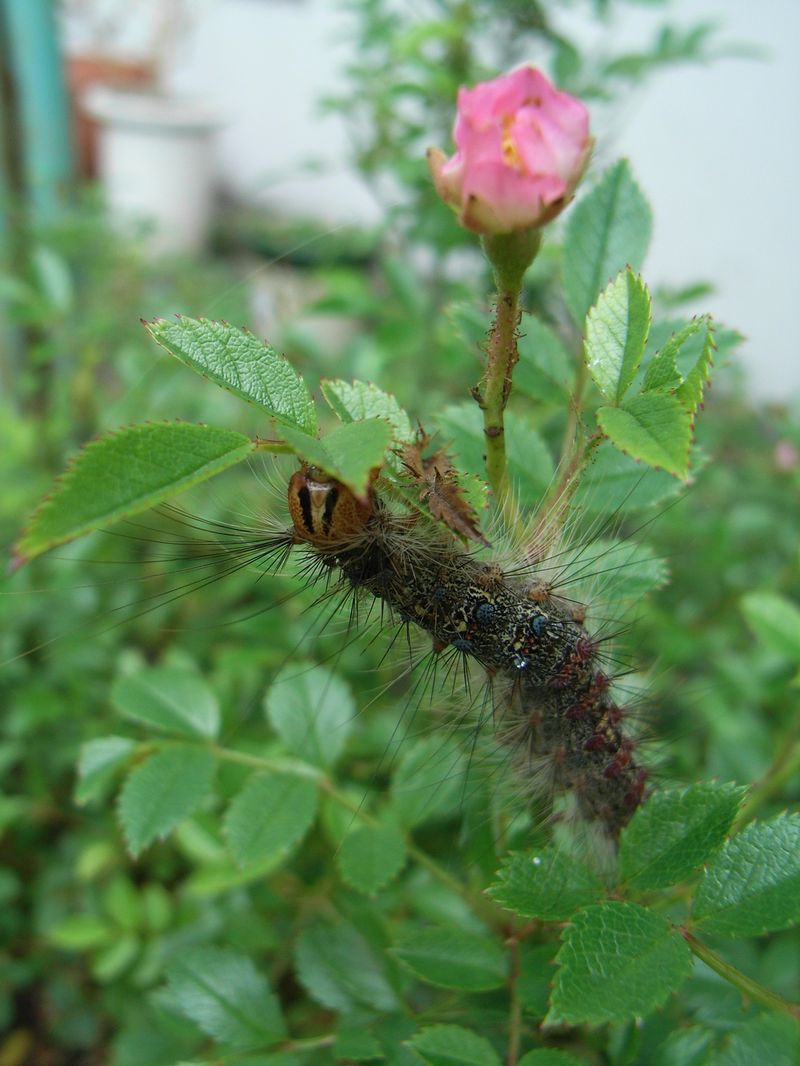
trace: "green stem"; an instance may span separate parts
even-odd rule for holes
[[[254,769],[276,773],[283,773],[312,779],[335,802],[347,810],[363,824],[375,827],[381,823],[362,808],[362,806],[340,791],[324,773],[300,761],[285,759],[270,759],[252,755],[217,745],[211,745],[210,750],[218,759],[244,765]],[[406,849],[409,855],[430,872],[433,877],[463,898],[477,914],[481,914],[496,921],[499,911],[484,896],[476,897],[469,889],[426,853],[416,846],[406,834]]]
[[[509,1014],[509,1028],[508,1045],[506,1062],[507,1066],[517,1066],[521,1039],[522,1013],[522,1004],[519,989],[519,981],[521,964],[519,940],[516,936],[512,936],[508,942],[511,955],[511,966],[509,978],[510,1009]]]
[[[780,1011],[800,1020],[800,1004],[793,1003],[766,988],[734,967],[706,945],[697,939],[689,930],[682,928],[680,931],[694,955],[741,992],[746,997],[770,1009]]]

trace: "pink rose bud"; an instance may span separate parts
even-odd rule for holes
[[[470,89],[460,88],[453,136],[458,151],[449,160],[439,149],[429,149],[428,162],[440,198],[456,210],[462,225],[481,234],[498,234],[541,226],[556,216],[570,200],[588,162],[591,146],[588,112],[581,100],[557,90],[539,70],[527,65]]]

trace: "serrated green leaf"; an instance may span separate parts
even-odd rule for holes
[[[363,937],[350,925],[343,923],[325,923],[320,921],[304,930],[297,941],[295,956],[297,976],[314,1000],[331,1009],[342,1012],[350,1012],[360,1007],[371,1007],[379,1011],[394,1011],[399,1005],[396,995],[387,980],[382,966]]]
[[[527,944],[521,944],[521,955],[517,987],[519,998],[524,1010],[534,1018],[541,1019],[547,1014],[550,992],[550,984],[555,971],[553,963],[557,945],[550,943],[530,948]]]
[[[698,1026],[694,1026],[673,1031],[658,1047],[655,1054],[654,1066],[709,1066],[709,1052],[714,1039],[714,1033]]]
[[[706,932],[735,938],[755,936],[785,928],[800,921],[800,814],[782,815],[769,821],[750,824],[729,840],[708,866],[695,894],[692,917],[696,926]]]
[[[392,441],[393,430],[390,424],[382,419],[370,419],[342,425],[320,439],[286,427],[282,428],[282,435],[296,454],[306,461],[317,466],[346,485],[356,496],[363,497],[367,490],[373,473],[382,466],[387,451]]]
[[[695,318],[670,334],[653,357],[647,367],[643,387],[644,391],[658,390],[667,391],[676,391],[684,382],[677,360],[679,355],[689,339],[696,335],[707,320],[700,318]],[[668,323],[662,323],[657,332],[660,337]]]
[[[577,909],[600,898],[604,893],[603,885],[594,873],[564,852],[554,848],[548,848],[536,853],[512,854],[505,859],[495,881],[487,891],[496,902],[523,917],[562,920],[571,917]]]
[[[89,741],[82,745],[78,765],[78,781],[75,788],[75,802],[82,805],[98,795],[102,794],[128,759],[137,746],[133,740],[119,736],[108,736]]]
[[[336,1035],[335,1052],[336,1058],[345,1060],[349,1063],[374,1060],[381,1060],[385,1057],[379,1043],[370,1032],[356,1026],[352,1028],[341,1026]]]
[[[661,916],[632,903],[607,902],[587,907],[576,915],[562,935],[562,946],[556,958],[557,969],[551,1001],[551,1011],[546,1021],[598,1024],[623,1020],[647,1014],[661,1005],[679,986],[691,970],[693,958],[686,942]]]
[[[56,947],[66,950],[84,951],[96,948],[107,943],[113,939],[117,932],[107,921],[92,915],[72,915],[51,926],[46,933],[47,940]]]
[[[691,416],[675,396],[652,392],[634,396],[619,407],[600,407],[596,414],[598,423],[603,433],[623,452],[654,467],[659,467],[679,478],[685,478],[688,472],[689,454],[691,439]]]
[[[265,697],[265,709],[270,722],[291,753],[316,766],[330,768],[336,763],[350,734],[357,712],[350,689],[346,682],[326,668],[301,661],[293,661],[276,676]]]
[[[218,702],[214,693],[204,680],[194,672],[170,667],[144,667],[135,673],[118,677],[112,686],[111,700],[116,709],[125,717],[165,732],[186,736],[213,739],[218,735],[220,716]]]
[[[470,992],[485,991],[502,987],[508,979],[508,956],[497,940],[481,934],[462,931],[454,928],[428,928],[408,935],[397,941],[390,952],[423,981],[439,987]]]
[[[147,509],[243,460],[253,451],[254,443],[241,434],[208,426],[176,422],[148,424],[128,427],[89,443],[75,458],[50,495],[38,506],[15,550],[16,561],[24,562],[59,544]]]
[[[402,833],[393,826],[363,825],[348,833],[343,840],[337,853],[337,862],[342,878],[356,889],[369,895],[373,894],[394,879],[405,864],[406,856],[405,842]]]
[[[698,320],[699,326],[698,333],[702,330],[700,338],[702,345],[700,352],[695,363],[685,375],[684,383],[678,388],[676,395],[683,405],[690,413],[694,414],[701,403],[705,386],[710,376],[715,348],[713,328],[710,320],[706,317]],[[678,352],[676,357],[682,353]]]
[[[491,1045],[485,1038],[470,1030],[457,1025],[435,1025],[424,1028],[407,1041],[429,1066],[500,1066],[500,1059]]]
[[[318,800],[317,788],[313,781],[302,777],[282,774],[254,774],[232,802],[225,817],[225,832],[230,850],[239,866],[272,861],[277,865],[303,837],[315,820]]]
[[[627,161],[623,159],[606,171],[598,183],[569,213],[562,255],[562,271],[567,305],[578,328],[582,329],[586,314],[608,282],[628,265],[636,271],[640,268],[649,243],[651,228],[651,214],[649,206],[632,176]]]
[[[743,597],[741,601],[741,609],[748,624],[754,633],[766,646],[796,663],[800,663],[800,607],[779,594],[768,592],[754,592]]]
[[[518,1062],[518,1066],[585,1066],[585,1060],[579,1059],[567,1052],[554,1049],[539,1049],[526,1053]]]
[[[392,807],[400,824],[408,828],[452,813],[459,809],[463,802],[465,763],[464,754],[460,747],[451,741],[430,737],[404,746],[398,767],[391,782]]]
[[[683,380],[678,370],[673,351],[666,349],[657,353],[649,363],[646,369],[642,388],[642,392],[656,391],[673,392],[682,384]]]
[[[800,1021],[777,1014],[765,1014],[748,1020],[728,1036],[724,1048],[705,1061],[704,1066],[754,1066],[762,1064],[770,1066],[797,1066],[800,1056]]]
[[[620,272],[601,294],[596,304],[592,307],[587,316],[584,351],[587,366],[598,388],[609,402],[619,404],[635,378],[644,353],[651,320],[650,294],[642,279],[628,269]]]
[[[167,974],[170,988],[179,1009],[208,1035],[232,1048],[269,1047],[286,1037],[286,1029],[277,1000],[263,975],[257,971],[250,958],[231,950],[201,946],[181,949],[180,954],[168,965]]]
[[[282,355],[248,331],[223,322],[181,316],[171,320],[160,319],[144,325],[154,340],[180,361],[219,386],[260,407],[279,422],[312,434],[316,433],[317,423],[314,403],[302,378]]]
[[[415,434],[408,415],[393,395],[386,393],[373,384],[355,380],[349,383],[341,379],[331,380],[324,379],[320,386],[324,397],[331,408],[342,421],[347,423],[375,418],[385,419],[393,428],[395,441],[399,443],[413,441]]]
[[[588,544],[580,544],[559,553],[559,567],[574,579],[589,578],[592,586],[592,609],[605,611],[608,604],[617,604],[640,599],[648,593],[666,583],[669,573],[665,561],[655,556],[650,548],[633,540],[614,540],[600,537]]]
[[[551,483],[554,469],[553,458],[543,438],[528,419],[511,411],[505,413],[505,429],[509,476],[521,498],[532,501],[537,500]],[[482,414],[476,404],[470,403],[448,406],[437,417],[445,449],[454,458],[458,468],[481,477],[485,476],[485,439]]]
[[[655,792],[636,813],[620,836],[619,880],[631,889],[641,891],[669,886],[689,876],[721,846],[735,818],[747,789],[730,784],[702,783],[685,788]]]
[[[199,748],[181,745],[176,745],[152,755],[129,774],[120,793],[118,805],[119,819],[131,853],[134,857],[157,838],[162,838],[181,821],[195,811],[203,802],[211,790],[215,769],[215,761],[211,753]]]
[[[523,315],[519,329],[520,334],[518,342],[519,361],[514,370],[514,389],[549,403],[564,403],[568,394],[573,373],[572,361],[565,347],[556,334],[535,315]]]
[[[681,491],[681,484],[670,474],[644,466],[629,456],[619,451],[608,441],[603,441],[597,451],[594,460],[586,471],[576,492],[576,504],[588,515],[612,515],[619,516],[644,510]]]

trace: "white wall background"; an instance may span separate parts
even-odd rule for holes
[[[793,332],[796,306],[800,301],[800,212],[798,206],[800,163],[800,0],[679,0],[669,8],[673,21],[716,21],[726,28],[726,39],[761,47],[765,59],[724,59],[705,68],[672,68],[625,103],[610,155],[627,154],[655,212],[655,235],[646,269],[647,281],[681,286],[696,279],[712,279],[719,288],[695,310],[708,310],[749,337],[743,354],[755,388],[762,396],[782,400],[800,392],[800,352]],[[174,89],[204,97],[225,115],[228,123],[219,136],[219,168],[226,186],[244,198],[262,201],[287,212],[314,213],[326,221],[374,218],[376,209],[367,190],[346,168],[346,134],[335,116],[320,117],[315,101],[343,85],[339,72],[349,55],[339,0],[187,0],[191,19],[173,56],[167,80]],[[662,14],[657,6],[629,4],[619,25],[601,31],[616,43],[648,40]],[[127,19],[120,50],[135,50],[148,35],[141,32],[160,0],[140,0]],[[326,160],[322,176],[303,175],[299,165],[310,158]],[[594,45],[602,45],[595,23],[576,27]],[[80,27],[72,26],[68,46],[80,45]]]

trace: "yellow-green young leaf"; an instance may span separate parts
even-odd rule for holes
[[[553,1049],[539,1049],[527,1053],[519,1060],[517,1066],[586,1066],[585,1060],[579,1059],[567,1052]]]
[[[455,1025],[434,1025],[422,1029],[407,1042],[428,1066],[500,1066],[500,1059],[493,1047],[486,1039],[471,1030]]]
[[[584,351],[587,366],[597,386],[608,402],[619,404],[635,378],[644,353],[651,321],[650,295],[641,278],[628,269],[620,272],[606,288],[587,316]]]
[[[780,930],[800,921],[800,814],[782,815],[770,821],[753,823],[728,840],[720,852],[709,864],[695,894],[692,915],[694,924],[705,932],[737,938],[761,935],[766,932]]]
[[[730,784],[704,783],[681,789],[659,791],[650,797],[623,831],[620,843],[620,880],[630,888],[641,891],[665,887],[677,883],[690,875],[720,847],[735,818],[747,789]]]
[[[321,381],[321,390],[325,399],[341,421],[348,423],[377,418],[385,419],[393,428],[395,441],[399,443],[413,441],[415,434],[408,415],[399,404],[395,397],[383,391],[373,384],[355,380],[349,383],[342,379]]]
[[[421,980],[439,987],[470,992],[486,991],[504,986],[508,978],[508,957],[499,940],[480,934],[449,928],[427,928],[401,938],[391,950],[392,954]]]
[[[621,160],[605,172],[596,186],[573,207],[568,217],[562,254],[562,269],[567,305],[578,328],[582,330],[585,316],[600,292],[617,273],[628,265],[636,271],[640,268],[649,243],[651,228],[651,212],[648,204],[632,176],[627,160]]]
[[[119,936],[109,945],[95,956],[90,971],[95,981],[102,983],[109,983],[117,979],[132,967],[140,954],[141,948],[141,942],[138,937],[131,934]]]
[[[398,829],[389,825],[384,826],[362,825],[346,835],[337,851],[337,862],[342,878],[356,889],[369,895],[373,894],[395,878],[405,863],[406,855],[404,838]]]
[[[232,802],[225,817],[225,831],[230,850],[239,866],[265,862],[280,863],[305,834],[315,821],[318,799],[317,788],[313,781],[302,777],[283,774],[257,774],[252,776]]]
[[[183,363],[239,397],[262,408],[270,416],[282,423],[312,434],[316,432],[317,422],[314,403],[302,378],[282,355],[248,331],[223,322],[178,316],[172,320],[158,319],[144,325],[155,341]]]
[[[600,407],[597,412],[598,423],[603,433],[623,452],[654,467],[658,467],[677,477],[687,477],[692,423],[690,415],[675,396],[654,392],[634,396],[619,407]]]
[[[312,998],[324,1006],[340,1012],[351,1012],[364,1007],[369,1007],[382,1012],[395,1011],[399,1005],[397,997],[385,975],[382,962],[378,959],[365,939],[350,924],[318,921],[301,932],[295,951],[295,966],[297,976]]]
[[[235,1048],[265,1048],[276,1044],[287,1035],[279,1004],[264,976],[257,971],[251,959],[234,951],[212,947],[181,947],[168,967],[169,986],[179,1009],[208,1035],[225,1045]]]
[[[117,678],[111,689],[111,702],[122,715],[132,720],[165,732],[186,736],[212,739],[217,736],[220,718],[218,702],[214,693],[204,680],[194,672],[170,667],[145,667],[132,674]]]
[[[741,609],[748,624],[758,638],[768,647],[796,663],[800,663],[800,608],[793,602],[778,594],[769,592],[754,592],[743,597],[741,601]]]
[[[81,748],[78,764],[78,779],[74,794],[76,803],[81,805],[104,793],[136,748],[136,743],[129,738],[118,736],[108,736],[86,742]]]
[[[279,672],[266,694],[265,707],[270,722],[280,736],[289,752],[316,766],[328,768],[335,764],[351,731],[357,712],[349,686],[345,681],[326,668],[299,660],[294,660]]]
[[[61,949],[73,951],[87,951],[109,943],[117,935],[117,930],[108,922],[93,915],[70,915],[49,928],[46,933],[46,939],[52,944]]]
[[[594,873],[565,853],[555,848],[548,848],[534,854],[515,854],[505,859],[495,882],[488,890],[488,894],[499,904],[524,917],[551,920],[563,920],[569,918],[579,908],[595,901],[603,895],[603,885]]]
[[[173,422],[147,424],[128,427],[89,443],[75,458],[52,492],[33,514],[26,530],[15,549],[16,559],[20,564],[55,546],[149,508],[243,460],[252,452],[255,444],[241,434],[213,427],[188,423]]]
[[[134,857],[157,838],[163,838],[180,822],[198,809],[211,791],[215,769],[215,761],[210,752],[189,745],[176,745],[152,755],[129,774],[120,793],[118,805],[118,816],[131,853]]]
[[[687,943],[663,917],[632,903],[609,902],[590,906],[577,913],[562,935],[562,945],[556,958],[557,968],[551,1002],[551,1010],[545,1022],[557,1022],[598,1024],[623,1020],[647,1014],[661,1005],[679,986],[691,970],[692,958]]]
[[[366,493],[373,475],[383,464],[386,452],[392,442],[393,433],[392,426],[384,419],[370,419],[341,425],[330,433],[319,439],[286,427],[281,429],[282,436],[296,454],[306,461],[317,466],[346,485],[356,496],[363,497]]]

